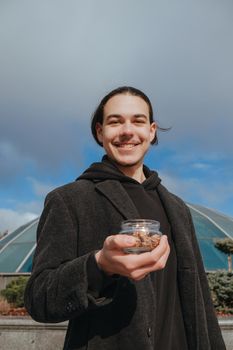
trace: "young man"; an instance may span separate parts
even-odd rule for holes
[[[157,143],[157,126],[154,121],[152,106],[147,96],[141,91],[131,87],[121,87],[111,92],[103,98],[94,115],[92,122],[92,133],[98,144],[104,147],[106,154],[100,163],[95,163],[80,176],[75,182],[56,189],[47,196],[38,228],[38,241],[33,266],[32,274],[25,292],[25,305],[34,319],[40,322],[57,322],[69,320],[64,349],[122,350],[221,350],[225,348],[209,294],[207,281],[198,247],[190,212],[182,200],[167,191],[162,185],[157,173],[147,168],[143,163],[144,157],[152,143]],[[122,220],[135,218],[154,219],[161,223],[161,230],[164,234],[158,247],[151,251],[137,255],[124,253],[123,248],[135,245],[135,238],[125,235],[119,234]]]

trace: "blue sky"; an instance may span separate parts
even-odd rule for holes
[[[0,154],[0,231],[13,228],[41,214],[45,193],[58,186],[72,181],[91,163],[100,159],[103,153],[100,147],[95,144],[90,131],[90,118],[100,99],[110,90],[121,85],[131,85],[143,90],[152,101],[156,120],[161,127],[173,127],[169,132],[159,134],[159,145],[152,147],[146,159],[147,165],[158,171],[164,185],[188,202],[200,204],[233,216],[233,65],[233,4],[231,0],[158,0],[124,0],[77,1],[43,0],[39,1],[27,0],[1,0],[0,5]]]

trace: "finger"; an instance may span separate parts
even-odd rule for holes
[[[154,264],[155,265],[151,265],[148,269],[149,273],[150,272],[163,269],[166,265],[168,258],[170,254],[170,247],[168,246],[165,252]]]
[[[168,248],[170,249],[167,236],[166,235],[162,235],[160,241],[159,245],[150,252],[151,256],[151,258],[155,260],[156,261],[158,260],[164,255]]]
[[[152,265],[160,259],[165,253],[169,247],[167,236],[163,235],[161,238],[159,245],[150,252],[147,252],[136,255],[130,254],[130,267],[128,267],[132,270],[139,268],[141,268],[145,266]]]
[[[121,249],[126,247],[130,247],[134,245],[136,241],[134,237],[128,235],[124,235],[119,234],[115,235],[112,235],[107,237],[105,241],[104,246],[107,249],[112,250],[117,249]]]
[[[159,260],[154,263],[150,265],[147,265],[137,269],[133,270],[130,273],[129,271],[128,277],[135,280],[140,280],[144,278],[151,272],[163,269],[164,268],[165,268],[170,252],[170,248],[168,245],[168,248],[165,253]]]

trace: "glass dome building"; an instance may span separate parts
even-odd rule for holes
[[[219,238],[233,238],[233,218],[229,217],[214,210],[197,205],[187,203],[190,209],[193,219],[199,244],[206,271],[213,271],[219,269],[227,269],[227,256],[214,247],[214,239]],[[0,273],[30,273],[32,265],[32,260],[36,245],[36,232],[39,220],[38,218],[22,226],[0,239]]]

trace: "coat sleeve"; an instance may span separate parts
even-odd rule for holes
[[[211,348],[212,349],[225,350],[226,348],[222,336],[220,328],[218,323],[217,318],[211,297],[207,278],[202,259],[200,251],[195,232],[195,230],[190,211],[188,210],[188,214],[191,227],[192,237],[192,241],[194,249],[196,260],[198,272],[198,276],[200,283],[201,288],[203,297],[203,303],[205,308],[205,312],[208,330],[209,340]]]
[[[62,197],[57,191],[53,191],[47,196],[44,209],[39,222],[37,234],[37,245],[33,262],[32,272],[25,291],[25,306],[32,318],[39,322],[59,322],[71,319],[91,309],[101,307],[111,302],[116,291],[118,282],[118,278],[112,278],[106,275],[95,266],[95,274],[93,275],[93,251],[82,256],[78,256],[78,218],[74,218],[70,212]],[[95,288],[89,288],[89,286],[95,286]]]

